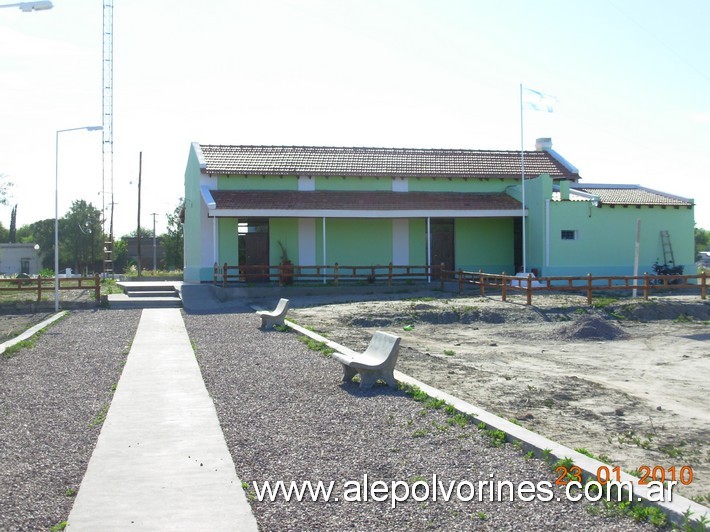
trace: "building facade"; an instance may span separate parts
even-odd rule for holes
[[[612,194],[599,188],[597,195],[580,185],[578,170],[550,148],[549,142],[541,142],[535,151],[513,151],[257,146],[191,145],[186,171],[184,227],[185,247],[185,281],[212,281],[214,264],[243,265],[277,265],[285,259],[302,266],[349,266],[445,264],[447,268],[502,273],[534,268],[541,274],[561,274],[624,272],[633,261],[633,239],[630,258],[620,250],[628,243],[604,241],[604,235],[625,233],[630,219],[635,239],[636,221],[624,211],[643,217],[648,239],[644,260],[656,259],[658,245],[651,250],[651,231],[668,230],[673,236],[678,264],[687,260],[686,243],[689,239],[692,263],[693,202],[650,191],[657,203],[649,205],[606,203]],[[630,199],[637,202],[644,198],[640,186]],[[525,167],[525,188],[522,179],[522,162]]]

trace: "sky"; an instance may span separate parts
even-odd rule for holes
[[[554,113],[523,111],[522,144],[532,150],[538,137],[552,137],[553,148],[578,169],[583,183],[637,184],[695,200],[696,225],[710,230],[710,34],[710,1],[600,0],[593,2],[562,0],[167,0],[114,0],[113,185],[102,174],[103,132],[75,131],[59,133],[59,157],[55,157],[56,130],[102,125],[102,0],[53,0],[54,9],[26,14],[15,8],[0,8],[0,173],[13,183],[8,206],[0,208],[0,223],[9,228],[11,206],[18,204],[17,227],[54,216],[55,176],[59,179],[59,216],[65,216],[73,200],[82,199],[105,211],[108,221],[113,188],[115,237],[137,229],[139,159],[142,152],[141,227],[152,229],[154,212],[158,235],[165,231],[167,218],[184,194],[184,174],[191,142],[220,144],[351,146],[520,150],[521,146],[520,84],[556,97]]]

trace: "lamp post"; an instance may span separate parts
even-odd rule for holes
[[[51,1],[42,0],[42,1],[23,2],[10,4],[0,5],[0,8],[17,7],[24,12],[28,12],[52,9],[54,7]]]
[[[55,152],[55,217],[54,252],[55,286],[55,312],[59,312],[59,250],[58,227],[59,214],[58,209],[58,187],[59,165],[59,157],[58,153],[59,147],[59,134],[65,132],[82,130],[93,131],[99,131],[103,129],[102,126],[84,126],[80,127],[58,130],[56,131]]]

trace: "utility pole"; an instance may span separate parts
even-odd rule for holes
[[[139,154],[139,165],[138,188],[138,198],[137,231],[137,268],[138,278],[140,278],[142,270],[141,253],[141,225],[140,221],[141,207],[141,190],[142,168],[142,150]]]
[[[153,218],[153,269],[154,275],[157,268],[157,256],[156,233],[156,217],[159,213],[150,213]]]

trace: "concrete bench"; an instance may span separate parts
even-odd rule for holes
[[[369,389],[379,379],[383,380],[391,387],[396,387],[397,383],[394,377],[393,373],[398,356],[400,342],[401,338],[385,332],[377,331],[373,336],[366,350],[362,353],[351,351],[344,353],[336,352],[331,356],[343,365],[344,374],[343,381],[349,382],[356,374],[360,373],[360,388]]]
[[[261,329],[265,329],[273,327],[275,325],[284,325],[284,320],[288,311],[290,303],[288,299],[281,298],[278,303],[274,311],[267,311],[265,310],[257,311],[257,314],[261,316]]]

